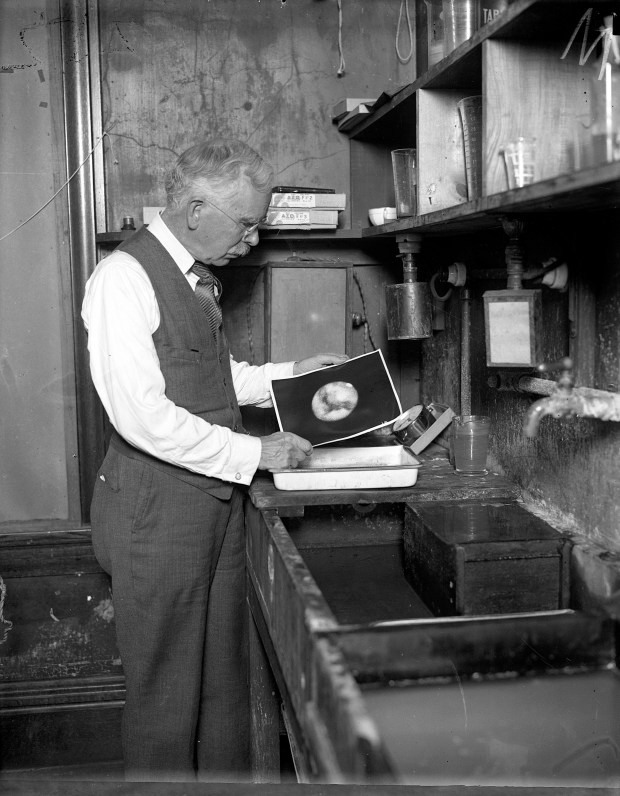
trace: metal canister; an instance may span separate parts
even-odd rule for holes
[[[385,285],[388,339],[395,340],[428,338],[432,336],[432,301],[428,282],[406,282],[404,284]]]
[[[427,407],[420,405],[416,405],[405,412],[394,421],[393,428],[393,433],[396,438],[404,447],[408,447],[428,429],[435,419]]]

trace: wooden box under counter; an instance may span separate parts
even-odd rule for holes
[[[118,764],[121,759],[121,716],[125,698],[125,680],[116,641],[110,579],[95,559],[89,529],[66,532],[8,535],[0,536],[1,586],[0,621],[0,770],[6,777],[10,771],[44,767],[90,765],[105,766]]]
[[[515,502],[472,502],[410,506],[405,511],[404,549],[406,573],[415,590],[436,616],[491,614],[554,610],[567,607],[569,596],[569,542],[549,525]]]

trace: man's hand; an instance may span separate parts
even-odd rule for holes
[[[296,467],[312,453],[312,446],[310,442],[291,432],[279,432],[260,438],[262,449],[258,469],[273,471]]]
[[[349,359],[348,355],[343,355],[331,353],[320,353],[294,363],[293,375],[298,375],[331,365],[341,364]]]

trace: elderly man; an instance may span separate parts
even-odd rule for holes
[[[309,442],[289,432],[254,438],[243,430],[239,404],[270,406],[269,387],[272,378],[285,377],[344,361],[345,355],[320,354],[298,362],[253,366],[233,360],[222,328],[218,281],[207,266],[223,267],[258,243],[258,225],[267,211],[274,172],[256,152],[241,142],[216,140],[195,145],[182,154],[166,178],[167,205],[160,217],[138,231],[98,265],[87,284],[82,313],[88,333],[92,379],[113,427],[109,449],[96,481],[91,513],[93,545],[99,562],[111,575],[118,642],[126,679],[126,702],[123,720],[123,748],[128,777],[132,779],[214,779],[243,779],[249,767],[249,722],[244,554],[243,490],[258,469],[272,470],[295,466],[313,451]]]

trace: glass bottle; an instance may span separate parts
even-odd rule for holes
[[[427,40],[428,68],[442,60],[444,53],[444,34],[443,11],[442,0],[425,0],[427,23]]]

